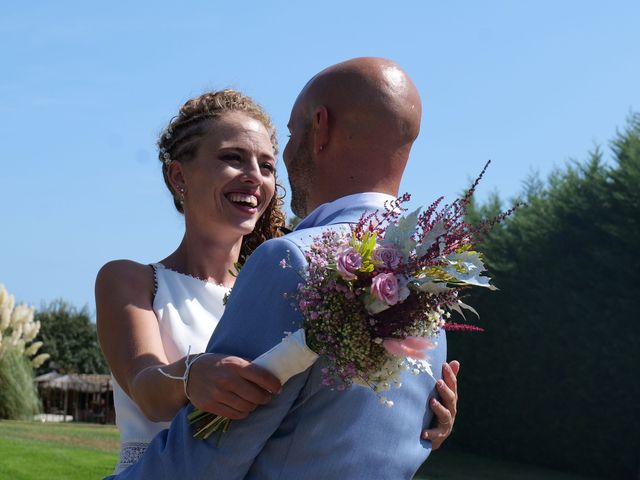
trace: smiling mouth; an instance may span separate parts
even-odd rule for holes
[[[231,193],[227,195],[227,199],[233,203],[240,206],[252,208],[256,208],[258,206],[259,202],[257,197],[250,194]]]

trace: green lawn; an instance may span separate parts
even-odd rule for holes
[[[7,421],[0,421],[0,479],[23,480],[57,480],[75,480],[100,479],[112,472],[117,460],[118,448],[118,433],[114,426],[69,423],[63,424]]]
[[[0,479],[23,480],[77,480],[100,479],[112,472],[117,460],[118,444],[118,433],[114,426],[68,423],[64,424],[6,421],[0,421]],[[589,480],[583,477],[526,465],[490,459],[479,456],[443,450],[433,453],[415,480]]]

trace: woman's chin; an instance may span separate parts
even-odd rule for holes
[[[254,230],[257,222],[256,220],[246,220],[244,221],[236,224],[236,228],[240,231],[243,236],[251,234]]]

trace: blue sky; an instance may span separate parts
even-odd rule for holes
[[[597,143],[606,146],[631,110],[640,111],[640,2],[634,1],[416,1],[210,2],[14,2],[0,6],[0,163],[0,200],[4,208],[0,242],[0,280],[20,301],[36,305],[60,297],[93,310],[93,284],[97,270],[109,259],[127,258],[146,263],[161,259],[176,247],[184,230],[162,181],[155,149],[156,137],[184,101],[208,89],[235,87],[254,97],[271,113],[284,145],[290,108],[303,83],[324,67],[354,56],[384,56],[398,61],[410,74],[424,97],[423,131],[414,148],[402,188],[413,194],[413,205],[427,204],[442,193],[452,200],[490,158],[494,161],[478,193],[481,200],[494,190],[507,200],[519,191],[523,181],[533,170],[545,175],[570,159],[584,159]]]

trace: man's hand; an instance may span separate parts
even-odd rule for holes
[[[434,398],[430,401],[430,407],[435,415],[433,424],[433,428],[423,431],[421,438],[431,440],[433,450],[438,449],[446,439],[451,434],[457,411],[458,392],[457,391],[457,377],[460,367],[460,363],[454,360],[449,363],[444,363],[442,367],[442,380],[438,380],[436,386],[441,402]]]
[[[267,404],[271,399],[273,394],[279,393],[281,386],[279,380],[266,370],[239,357],[208,353],[197,359],[191,370],[187,390],[192,402],[198,409],[236,420],[244,418],[259,405]]]

